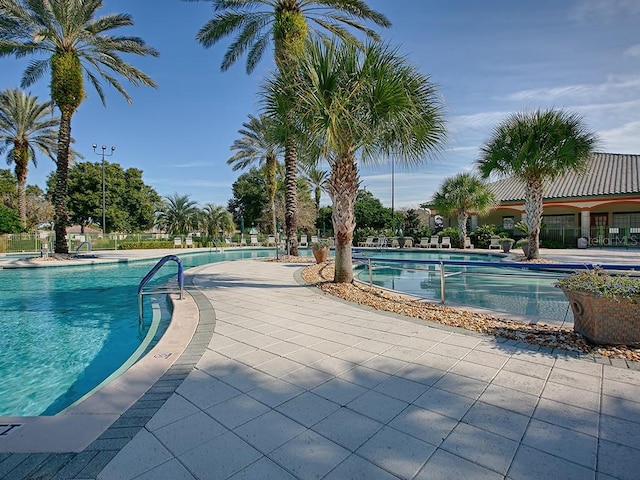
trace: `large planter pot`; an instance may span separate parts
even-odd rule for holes
[[[600,344],[611,344],[633,346],[640,346],[640,304],[624,299],[617,301],[603,297],[597,297],[586,292],[562,290],[570,303],[574,318],[574,330],[584,336],[593,343]]]
[[[320,247],[322,248],[312,247],[312,252],[317,263],[319,264],[324,262],[327,260],[329,252],[329,247]]]
[[[507,241],[508,240],[504,240],[499,242],[503,252],[505,253],[509,253],[512,246],[513,246],[514,242],[513,240]]]

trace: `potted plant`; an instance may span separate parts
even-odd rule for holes
[[[619,344],[640,347],[640,323],[639,319],[640,303],[640,278],[627,275],[613,275],[599,268],[588,270],[578,271],[558,281],[555,285],[562,289],[571,306],[574,318],[574,330],[581,334],[594,343],[601,344]]]
[[[504,237],[499,239],[499,243],[504,253],[509,253],[511,248],[513,245],[515,241],[511,238],[504,238]]]
[[[327,260],[329,252],[330,242],[328,239],[319,239],[319,240],[311,244],[311,248],[315,259],[318,264],[325,262]]]
[[[515,243],[515,247],[520,248],[522,248],[524,255],[527,256],[528,254],[529,240],[526,238],[521,238]]]

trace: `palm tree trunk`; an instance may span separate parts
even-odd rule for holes
[[[285,196],[286,200],[285,211],[285,231],[288,241],[290,255],[298,256],[297,227],[297,152],[293,137],[287,140],[285,147],[285,175],[286,189]]]
[[[543,210],[543,179],[535,178],[527,180],[527,184],[525,202],[525,209],[527,217],[528,235],[528,250],[527,259],[535,259],[539,258],[539,237],[541,226],[541,222]]]
[[[67,200],[68,174],[68,166],[69,150],[71,134],[71,121],[72,113],[70,113],[64,108],[60,108],[61,114],[58,141],[56,180],[56,187],[54,195],[54,215],[55,237],[55,253],[62,254],[68,254],[68,246],[66,236],[66,228],[68,223]]]
[[[15,170],[18,186],[18,207],[21,224],[23,229],[26,229],[26,195],[25,191],[27,174],[27,167],[29,159],[29,149],[23,145],[14,147],[14,156]]]
[[[460,246],[464,249],[465,239],[467,234],[466,227],[468,216],[467,211],[459,211],[457,215],[457,219],[459,228],[459,232]]]
[[[268,155],[266,159],[266,166],[267,194],[269,199],[271,214],[272,232],[275,238],[277,234],[277,229],[276,210],[275,199],[277,187],[276,168],[277,170],[277,158],[273,155]]]
[[[353,233],[356,227],[355,216],[355,203],[360,182],[356,163],[353,155],[350,153],[338,158],[332,168],[330,177],[327,183],[327,190],[332,200],[333,206],[332,218],[335,238],[336,238],[335,266],[334,283],[353,283],[352,248]]]

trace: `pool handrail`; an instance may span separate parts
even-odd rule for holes
[[[180,299],[183,299],[184,275],[184,270],[182,261],[177,255],[168,255],[161,258],[156,264],[145,276],[141,281],[138,287],[139,311],[139,323],[142,323],[143,313],[143,308],[142,301],[143,295],[151,293],[159,293],[157,290],[152,292],[143,292],[144,287],[164,264],[170,261],[175,261],[178,267],[177,278],[179,289]],[[164,291],[161,293],[172,293],[168,291]]]

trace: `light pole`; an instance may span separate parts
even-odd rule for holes
[[[111,154],[106,154],[107,147],[103,144],[101,148],[101,152],[96,152],[97,144],[92,145],[94,151],[97,155],[101,155],[102,161],[102,226],[103,236],[106,235],[106,194],[105,171],[105,156],[111,156],[114,154],[115,148],[113,145],[110,150]]]

